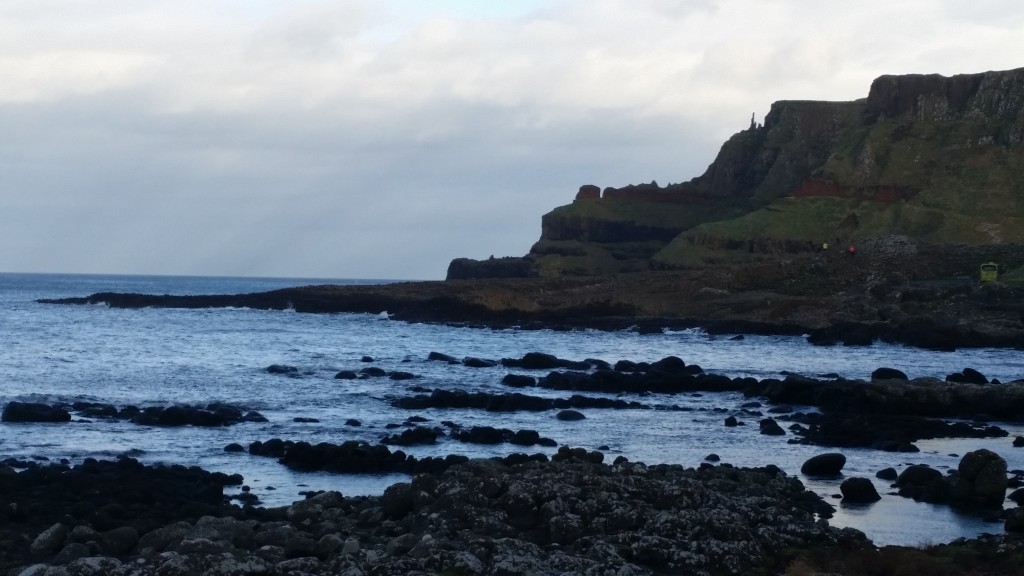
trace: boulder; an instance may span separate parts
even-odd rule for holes
[[[779,424],[772,418],[765,418],[759,422],[760,433],[764,435],[780,436],[785,435],[785,432]]]
[[[1009,533],[1020,533],[1024,532],[1024,508],[1014,508],[1007,513],[1004,528]]]
[[[451,364],[455,364],[460,363],[455,357],[445,354],[439,352],[435,352],[431,351],[428,355],[427,359],[431,361],[438,361],[445,362]]]
[[[846,457],[840,453],[826,453],[814,456],[804,462],[801,468],[803,474],[815,476],[835,476],[840,475],[842,469],[846,462]]]
[[[297,367],[288,365],[275,364],[268,366],[265,370],[266,372],[272,374],[297,375],[299,371]]]
[[[894,368],[880,367],[872,372],[871,377],[872,380],[900,380],[907,381],[908,379],[907,375],[903,372]]]
[[[462,365],[473,368],[488,368],[498,366],[497,362],[493,360],[471,357],[467,357],[462,360]]]
[[[1006,461],[996,453],[986,449],[981,449],[966,454],[961,460],[958,469],[958,476],[954,484],[954,495],[957,499],[984,506],[1001,506],[1008,485]]]
[[[512,374],[507,374],[501,381],[504,385],[517,388],[532,387],[536,385],[537,381],[533,376]]]
[[[568,409],[566,410],[560,410],[556,415],[556,419],[564,421],[576,421],[585,419],[585,415],[575,410]]]
[[[30,552],[33,557],[42,557],[54,554],[63,548],[65,539],[70,534],[70,528],[62,523],[56,523],[39,534],[30,544]]]
[[[407,446],[419,445],[436,444],[439,433],[429,428],[416,427],[408,429],[397,435],[391,435],[384,437],[381,441],[382,444]]]
[[[71,416],[67,410],[56,406],[51,406],[40,403],[31,403],[12,401],[7,404],[0,416],[0,421],[7,422],[67,422],[71,420]]]
[[[734,427],[738,426],[738,422],[735,416],[727,416],[723,424],[727,427]]]
[[[872,503],[881,499],[870,479],[858,477],[854,477],[845,479],[840,486],[840,490],[843,496],[843,502],[854,503]]]
[[[1012,444],[1015,447],[1024,447],[1024,436],[1017,436],[1014,440]]]
[[[358,375],[355,371],[349,370],[342,370],[337,373],[334,377],[335,379],[350,380],[357,379]]]
[[[899,477],[897,472],[894,468],[890,467],[882,470],[876,473],[876,477],[883,480],[894,481]]]
[[[962,372],[950,374],[946,377],[946,381],[950,382],[982,385],[989,382],[985,376],[976,370],[969,368],[965,368]]]

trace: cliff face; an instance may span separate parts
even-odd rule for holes
[[[543,217],[542,236],[527,258],[532,273],[546,276],[605,273],[699,266],[818,249],[823,241],[847,243],[900,235],[911,243],[984,245],[1024,242],[1024,68],[1016,70],[944,77],[937,75],[882,76],[872,83],[867,98],[851,102],[784,101],[773,103],[763,125],[753,125],[729,138],[705,173],[689,181],[660,188],[656,183],[604,189],[586,186],[571,205],[559,207]],[[462,274],[473,277],[472,266],[461,265]]]

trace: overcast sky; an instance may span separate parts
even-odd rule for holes
[[[337,0],[3,0],[0,4],[0,271],[428,279],[442,279],[451,258],[523,255],[539,236],[541,215],[571,200],[580,185],[618,186],[654,180],[662,184],[684,181],[703,172],[726,137],[748,126],[753,111],[760,122],[774,100],[786,99],[850,100],[866,96],[872,78],[889,73],[968,73],[1024,67],[1024,5],[1017,0],[861,0],[854,2],[811,0]]]

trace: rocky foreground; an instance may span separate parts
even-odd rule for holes
[[[271,509],[240,508],[223,504],[220,487],[239,479],[180,468],[147,468],[134,461],[92,462],[76,467],[36,467],[17,473],[6,467],[0,477],[4,504],[0,518],[3,533],[0,563],[9,573],[30,575],[309,574],[768,574],[782,572],[800,550],[810,547],[862,550],[871,545],[859,531],[834,529],[815,517],[830,507],[778,468],[739,469],[724,465],[695,469],[621,461],[603,465],[600,453],[563,449],[550,463],[530,459],[476,460],[392,486],[380,497],[347,498],[336,492],[317,493],[287,507]]]

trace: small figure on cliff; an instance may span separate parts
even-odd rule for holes
[[[855,255],[855,247],[853,243],[851,243],[849,247],[848,252],[851,257]]]

